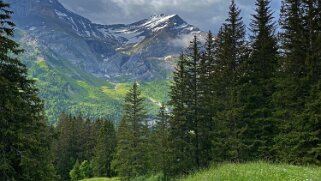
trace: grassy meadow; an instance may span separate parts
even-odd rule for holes
[[[213,167],[210,169],[198,172],[194,174],[177,179],[179,181],[321,181],[321,168],[315,167],[309,167],[297,166],[282,164],[270,164],[262,162],[255,162],[257,163],[237,164],[221,164],[223,165]],[[93,178],[82,180],[85,181],[119,181],[119,178],[111,178],[113,179],[105,178]],[[159,181],[159,177],[153,177],[148,178],[144,179],[139,179],[139,181]]]

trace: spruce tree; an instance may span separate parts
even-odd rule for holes
[[[318,118],[318,114],[314,114],[315,110],[312,105],[317,105],[318,95],[315,93],[318,88],[317,78],[319,74],[315,69],[318,69],[320,49],[318,38],[320,35],[320,30],[318,18],[320,13],[316,12],[321,8],[317,5],[318,1],[299,0],[301,1],[284,0],[281,12],[281,24],[283,31],[281,35],[281,43],[284,56],[282,59],[280,75],[277,81],[277,90],[274,96],[274,102],[276,109],[274,115],[279,123],[280,134],[275,139],[276,143],[274,147],[278,155],[278,159],[284,161],[298,163],[307,163],[305,162],[319,163],[318,157],[319,151],[310,151],[318,149],[319,142],[318,127],[315,123],[319,122]]]
[[[247,126],[241,119],[241,116],[244,108],[240,101],[240,86],[242,85],[239,78],[243,75],[243,71],[240,65],[243,63],[247,56],[247,51],[245,37],[245,27],[240,16],[241,11],[238,8],[233,0],[229,8],[229,15],[219,33],[215,42],[215,60],[213,86],[212,90],[215,90],[213,98],[213,106],[217,110],[214,119],[214,124],[215,128],[214,132],[215,136],[213,143],[215,146],[213,153],[216,160],[224,159],[222,160],[241,161],[244,157],[246,146],[244,142],[243,143],[244,132]],[[217,133],[221,133],[218,136]]]
[[[243,121],[247,123],[246,138],[244,138],[247,145],[250,146],[249,150],[249,159],[271,159],[272,155],[272,147],[276,129],[276,124],[272,116],[273,111],[272,96],[275,90],[274,79],[277,66],[277,41],[275,35],[275,24],[273,21],[273,13],[270,7],[270,0],[256,0],[256,11],[252,18],[251,29],[251,57],[244,64],[245,75],[242,79],[242,88],[241,100],[245,107],[243,114]]]
[[[211,98],[212,98],[214,94],[213,85],[214,68],[215,64],[214,57],[214,39],[213,35],[210,31],[207,36],[204,48],[204,52],[202,54],[198,70],[199,76],[198,95],[199,93],[199,111],[200,117],[199,121],[200,153],[200,166],[205,167],[209,166],[209,165],[212,160],[212,132],[214,128],[213,125],[213,118],[215,113]]]
[[[146,111],[144,107],[144,101],[138,88],[138,84],[134,82],[133,86],[125,98],[124,111],[123,117],[119,127],[118,134],[118,140],[115,157],[113,164],[115,169],[123,180],[128,180],[140,176],[147,174],[148,170],[148,138],[147,132],[148,128],[148,124],[146,115]]]
[[[189,173],[195,165],[194,162],[194,154],[192,144],[192,134],[191,130],[192,124],[188,121],[186,112],[187,112],[186,106],[187,106],[186,86],[188,82],[186,71],[186,56],[183,54],[181,54],[174,73],[173,78],[173,83],[171,87],[170,96],[171,115],[170,122],[170,162],[168,166],[171,175],[176,175],[180,174]]]
[[[18,57],[22,51],[17,43],[13,40],[14,30],[14,24],[11,20],[11,15],[13,12],[9,10],[9,5],[2,0],[0,0],[0,88],[0,155],[0,178],[3,180],[42,180],[45,174],[47,180],[56,180],[53,166],[51,162],[52,157],[50,153],[52,137],[50,129],[47,125],[44,114],[42,101],[38,97],[38,91],[35,87],[34,82],[28,78],[27,69],[20,61]]]
[[[168,163],[169,165],[170,141],[170,134],[169,121],[170,117],[167,110],[166,105],[162,104],[159,111],[156,122],[153,128],[153,131],[150,138],[150,159],[149,157],[150,163],[150,172],[154,174],[163,173],[166,179],[169,174]]]
[[[69,179],[69,173],[77,159],[81,162],[88,159],[91,160],[93,155],[87,153],[93,153],[94,146],[90,148],[86,145],[95,145],[96,140],[92,140],[92,137],[88,134],[92,127],[93,127],[91,121],[88,120],[86,121],[80,116],[75,117],[70,115],[67,115],[63,113],[60,117],[57,124],[56,130],[57,134],[57,138],[54,143],[54,147],[55,165],[57,171],[61,178],[65,180]]]
[[[300,141],[295,145],[298,149],[297,153],[300,155],[299,162],[304,163],[310,163],[319,164],[321,163],[320,156],[320,143],[321,145],[320,136],[320,117],[321,113],[320,111],[316,111],[316,107],[320,104],[319,100],[320,96],[320,62],[321,48],[320,39],[321,35],[320,22],[320,1],[302,0],[302,5],[301,9],[303,26],[304,30],[304,39],[303,39],[305,50],[305,57],[304,64],[306,71],[306,73],[301,80],[306,86],[301,88],[306,94],[301,96],[304,100],[305,103],[303,112],[302,112],[297,120],[298,129],[297,130],[298,134],[297,139]]]
[[[112,177],[114,174],[111,165],[116,145],[116,135],[113,122],[109,121],[103,121],[102,126],[99,131],[97,142],[95,149],[94,156],[92,160],[92,165],[95,177]]]
[[[191,135],[192,141],[191,145],[194,150],[193,158],[196,168],[200,168],[201,166],[200,160],[201,156],[200,151],[201,153],[200,146],[201,140],[200,135],[201,127],[200,123],[203,121],[201,116],[200,109],[202,105],[200,105],[200,96],[203,90],[200,90],[200,71],[199,73],[200,68],[201,58],[200,43],[195,35],[194,38],[190,45],[187,49],[186,56],[187,56],[186,61],[186,65],[185,70],[186,68],[187,83],[185,86],[186,91],[185,95],[187,99],[186,111],[185,113],[187,117],[187,121],[190,125],[189,131]]]

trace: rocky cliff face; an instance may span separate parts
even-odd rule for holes
[[[201,36],[202,32],[197,28],[187,23],[177,15],[157,15],[131,24],[105,25],[101,25],[93,23],[89,20],[66,9],[56,0],[9,0],[14,12],[14,19],[18,28],[25,32],[39,45],[41,53],[46,57],[55,57],[60,61],[67,61],[78,68],[80,68],[91,74],[111,81],[130,80],[142,80],[161,79],[166,78],[168,74],[173,68],[173,62],[172,58],[178,54],[186,44],[185,39],[191,39],[194,34]],[[53,67],[58,62],[52,61],[47,63]]]

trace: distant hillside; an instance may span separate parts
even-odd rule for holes
[[[55,54],[72,65],[98,77],[112,81],[145,80],[151,80],[168,78],[168,73],[172,71],[174,63],[172,58],[181,52],[188,41],[194,34],[201,36],[202,32],[197,28],[187,23],[177,15],[157,15],[131,24],[103,25],[93,23],[89,20],[66,9],[56,0],[9,0],[15,13],[14,20],[17,24],[18,28],[24,31],[38,43],[40,48],[40,52],[46,57]]]
[[[101,25],[93,23],[89,20],[66,9],[56,0],[8,0],[14,12],[14,20],[17,26],[16,38],[26,51],[21,58],[30,70],[30,76],[36,80],[41,96],[45,102],[45,109],[51,123],[55,123],[60,113],[64,112],[74,114],[80,114],[84,116],[93,118],[106,117],[117,120],[120,118],[123,98],[129,85],[134,81],[140,82],[141,88],[151,110],[149,114],[154,115],[160,103],[167,100],[167,93],[169,89],[171,73],[175,65],[176,58],[193,35],[201,36],[205,35],[197,28],[187,23],[177,15],[158,15],[126,25],[122,24],[112,25]]]

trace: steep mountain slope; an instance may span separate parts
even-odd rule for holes
[[[127,25],[122,24],[118,25],[101,25],[95,24],[87,19],[73,13],[65,8],[56,0],[9,0],[12,4],[13,9],[15,13],[14,18],[19,28],[27,32],[37,40],[39,44],[59,55],[73,65],[95,76],[115,81],[124,80],[148,80],[166,78],[167,74],[172,69],[173,61],[166,61],[166,58],[176,54],[182,49],[182,45],[178,43],[181,39],[194,34],[201,34],[198,28],[188,24],[177,15],[171,15],[167,16],[163,15],[155,16]]]
[[[66,9],[56,0],[8,0],[14,12],[14,20],[17,25],[16,39],[20,42],[25,51],[22,58],[29,68],[31,77],[37,80],[37,84],[40,90],[40,95],[45,101],[45,108],[50,121],[54,123],[61,112],[80,114],[87,117],[109,117],[116,120],[120,118],[123,98],[132,81],[139,81],[144,95],[147,99],[147,103],[151,109],[151,116],[155,113],[161,101],[166,101],[170,82],[169,77],[175,63],[175,58],[185,45],[187,39],[191,39],[194,34],[202,37],[203,33],[199,29],[187,23],[177,15],[158,15],[127,25],[122,24],[114,25],[99,25]]]

